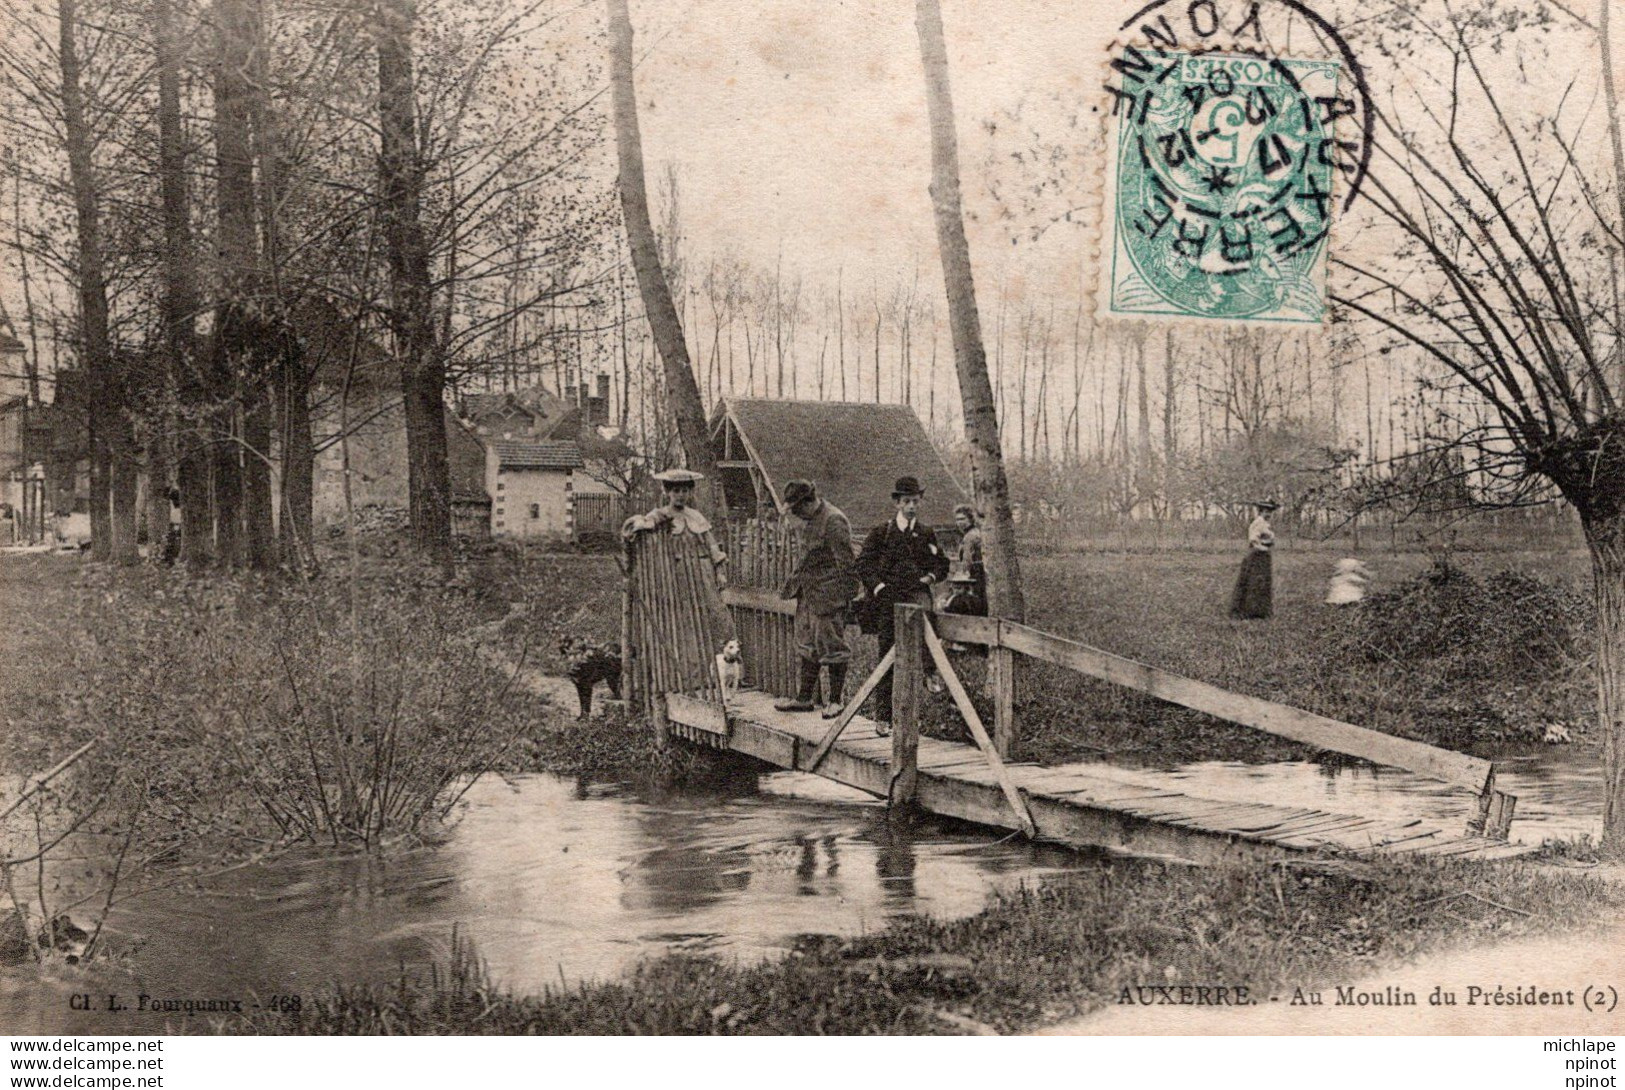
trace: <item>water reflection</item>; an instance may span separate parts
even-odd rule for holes
[[[123,991],[178,996],[307,993],[328,982],[391,981],[400,967],[444,957],[455,925],[470,937],[501,983],[526,993],[570,982],[619,978],[642,957],[675,951],[708,952],[750,960],[788,950],[800,934],[856,935],[904,915],[965,916],[980,910],[995,887],[1091,863],[1076,853],[1012,841],[992,843],[984,830],[925,820],[904,828],[887,821],[884,808],[865,796],[802,774],[778,773],[698,791],[650,793],[541,775],[483,781],[470,791],[446,843],[388,857],[315,860],[240,871],[208,888],[146,897],[118,909],[108,928],[117,943],[136,950]],[[0,1021],[54,1031],[137,1032],[155,1027],[142,1019],[75,1023],[63,996],[0,985]]]
[[[1451,828],[1464,825],[1476,802],[1469,794],[1416,774],[1388,768],[1331,766],[1308,762],[1283,762],[1256,766],[1234,762],[1202,762],[1157,772],[1160,782],[1174,781],[1180,790],[1196,797],[1227,801],[1262,802],[1398,820],[1423,819]],[[1519,798],[1509,837],[1514,841],[1538,845],[1547,840],[1601,835],[1602,776],[1594,754],[1568,749],[1554,749],[1535,755],[1497,760],[1497,786]],[[1084,763],[1067,767],[1083,769],[1100,767]],[[1122,778],[1126,773],[1112,768],[1111,775]]]

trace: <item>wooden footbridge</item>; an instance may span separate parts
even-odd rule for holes
[[[707,562],[693,535],[644,534],[630,551],[627,634],[634,688],[661,736],[738,752],[781,768],[808,771],[905,807],[1011,830],[1039,840],[1205,862],[1319,852],[1364,855],[1410,854],[1502,859],[1535,850],[1506,840],[1516,800],[1496,788],[1494,766],[1487,761],[1232,692],[1009,621],[934,613],[919,607],[898,607],[896,647],[876,664],[836,719],[774,710],[774,696],[791,694],[797,684],[791,604],[776,595],[796,550],[793,534],[754,524],[728,530],[733,584],[718,593]],[[1018,662],[1039,661],[1284,738],[1424,775],[1455,787],[1476,801],[1463,828],[1285,805],[1265,799],[1244,802],[1191,796],[1165,775],[1101,765],[1052,769],[1008,760],[1018,733],[1014,700]],[[928,663],[941,676],[975,745],[920,735]],[[990,729],[961,681],[949,645],[987,654]],[[741,640],[747,687],[725,705],[711,657],[730,635]],[[894,671],[892,731],[884,736],[859,712],[886,670]]]

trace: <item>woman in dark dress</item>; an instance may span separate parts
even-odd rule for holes
[[[1234,589],[1230,612],[1232,617],[1238,619],[1268,619],[1272,613],[1272,554],[1274,535],[1267,516],[1278,507],[1274,502],[1268,501],[1256,505],[1257,515],[1249,526],[1248,533],[1249,548]]]
[[[968,504],[961,504],[955,507],[954,516],[955,522],[962,536],[950,579],[955,585],[955,596],[945,608],[946,612],[983,616],[987,616],[986,571],[984,561],[984,536],[978,522],[975,509]]]

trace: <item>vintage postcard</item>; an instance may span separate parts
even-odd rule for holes
[[[1625,33],[1606,0],[586,0],[0,0],[0,1032],[22,1035],[600,1034],[1550,1035],[1552,1079],[1610,1079],[1625,978],[1625,169],[1618,88]]]

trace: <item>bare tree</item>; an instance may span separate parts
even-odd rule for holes
[[[660,253],[649,211],[635,93],[633,35],[627,0],[607,0],[610,41],[610,62],[619,168],[618,185],[628,243],[648,323],[664,368],[666,399],[689,466],[716,481],[715,459],[707,433],[704,409],[690,360],[682,325],[660,261]]]
[[[932,139],[932,196],[962,403],[966,438],[970,446],[977,499],[987,517],[987,563],[991,614],[1021,620],[1025,613],[1011,506],[999,431],[978,314],[960,191],[958,149],[941,12],[938,0],[916,0],[916,22],[925,74]]]
[[[417,15],[415,0],[380,0],[377,29],[378,101],[380,124],[379,186],[391,282],[389,320],[399,364],[408,449],[409,506],[412,535],[417,546],[443,564],[450,562],[450,486],[444,417],[446,366],[433,331],[433,298],[428,248],[421,217],[423,166],[419,154],[413,35]]]
[[[92,552],[99,559],[115,559],[125,564],[136,559],[134,482],[127,421],[120,389],[122,382],[114,356],[110,328],[101,201],[93,152],[94,135],[86,112],[78,42],[78,8],[76,0],[61,0],[58,17],[62,120],[76,217],[77,281],[81,343],[90,387]]]
[[[1402,33],[1427,35],[1429,74],[1438,72],[1439,96],[1418,97],[1379,116],[1378,160],[1362,193],[1368,208],[1405,238],[1400,266],[1420,263],[1430,274],[1421,278],[1335,255],[1344,275],[1333,301],[1429,358],[1454,398],[1484,406],[1483,424],[1466,422],[1450,440],[1464,451],[1468,476],[1485,499],[1518,503],[1539,477],[1549,481],[1576,510],[1590,551],[1596,599],[1598,715],[1604,747],[1603,842],[1613,852],[1625,851],[1625,423],[1620,376],[1607,366],[1620,344],[1609,268],[1622,243],[1621,224],[1605,208],[1580,154],[1584,123],[1565,119],[1562,103],[1531,122],[1521,122],[1511,89],[1494,86],[1480,60],[1481,51],[1524,48],[1507,37],[1518,22],[1446,11],[1441,19],[1407,20]]]

